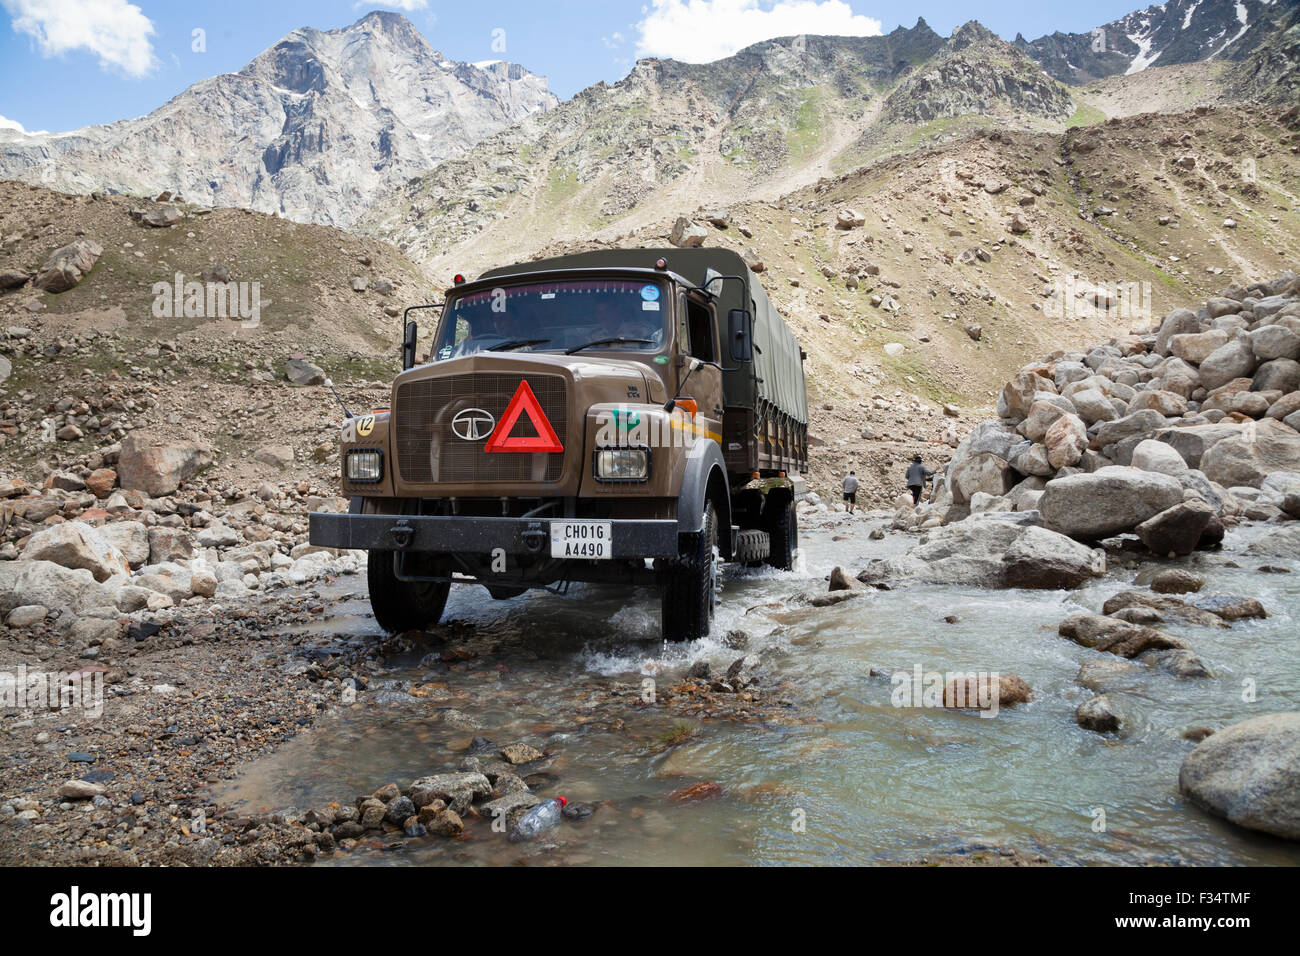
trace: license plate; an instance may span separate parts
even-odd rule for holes
[[[558,558],[597,559],[610,559],[612,550],[612,523],[607,521],[552,521],[550,525],[551,543],[551,556]]]

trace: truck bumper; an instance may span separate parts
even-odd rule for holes
[[[309,517],[309,542],[315,546],[346,549],[482,554],[500,550],[507,554],[550,555],[550,520],[496,517],[462,517],[311,513]],[[678,522],[674,520],[611,520],[611,558],[642,558],[675,557],[678,553]]]

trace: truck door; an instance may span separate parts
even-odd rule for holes
[[[690,376],[681,390],[681,397],[695,400],[698,407],[696,423],[701,430],[697,437],[711,437],[720,443],[723,412],[722,374],[720,364],[719,339],[714,308],[704,300],[688,294],[683,294],[684,340],[682,351],[683,357],[679,373],[679,383],[689,372]]]

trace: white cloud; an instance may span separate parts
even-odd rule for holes
[[[20,133],[26,133],[25,129],[19,122],[8,119],[0,114],[0,130],[11,130]]]
[[[152,23],[137,6],[124,0],[1,0],[11,15],[14,31],[32,35],[44,56],[55,56],[79,49],[89,50],[99,57],[101,67],[119,69],[130,77],[144,77],[157,66],[150,38],[155,32]]]
[[[381,7],[395,9],[410,13],[426,9],[428,4],[426,0],[364,0],[353,5],[355,9]]]
[[[637,24],[638,34],[637,55],[667,57],[693,63],[710,62],[730,55],[751,44],[776,37],[803,35],[874,36],[882,33],[880,20],[854,13],[848,3],[837,0],[659,0],[652,0],[644,19]]]

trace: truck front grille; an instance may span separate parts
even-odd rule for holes
[[[521,380],[526,379],[562,443],[567,441],[567,393],[565,377],[555,375],[484,373],[469,373],[425,379],[400,385],[395,398],[395,448],[398,473],[403,481],[414,483],[505,482],[556,482],[562,477],[564,453],[484,453],[485,440],[467,441],[453,432],[452,421],[457,414],[468,409],[484,409],[499,423]],[[510,432],[513,437],[537,434],[525,414]]]

